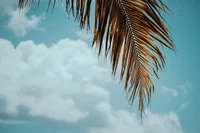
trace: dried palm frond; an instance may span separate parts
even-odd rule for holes
[[[139,96],[139,111],[141,111],[141,116],[144,109],[144,100],[147,96],[149,104],[151,96],[154,91],[154,85],[150,77],[153,74],[158,78],[157,70],[164,68],[165,60],[160,50],[156,44],[160,44],[162,47],[164,46],[172,50],[175,48],[170,38],[167,27],[163,24],[163,18],[161,14],[161,10],[166,13],[166,10],[170,11],[167,6],[160,0],[95,0],[95,18],[94,33],[93,44],[92,46],[96,45],[99,51],[100,56],[103,44],[104,37],[106,41],[105,46],[105,53],[106,57],[110,52],[110,60],[112,64],[112,71],[115,76],[117,68],[121,53],[122,55],[122,61],[120,81],[125,77],[125,85],[124,87],[127,91],[129,95],[129,102],[132,103],[137,93]],[[90,8],[92,0],[66,0],[66,12],[68,13],[72,12],[73,15],[80,24],[80,28],[83,29],[86,24],[89,29],[90,23]],[[22,8],[29,2],[33,2],[33,0],[19,0],[19,7]],[[56,0],[52,0],[54,1],[54,6]],[[52,2],[49,0],[49,4]]]

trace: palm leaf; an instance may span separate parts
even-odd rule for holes
[[[139,111],[141,111],[141,116],[144,109],[144,99],[147,97],[149,104],[151,96],[154,91],[154,85],[150,77],[153,73],[158,79],[158,70],[164,68],[165,60],[160,50],[157,45],[161,45],[162,47],[166,47],[172,50],[175,48],[170,38],[167,27],[163,24],[163,18],[161,14],[161,11],[165,12],[169,10],[167,6],[160,0],[95,0],[95,18],[94,31],[93,46],[95,45],[98,49],[100,56],[103,45],[103,39],[105,38],[106,41],[105,46],[105,56],[107,57],[108,53],[110,53],[110,60],[112,64],[112,71],[114,76],[118,67],[118,63],[120,59],[120,55],[122,55],[122,64],[121,69],[120,80],[123,80],[125,77],[125,84],[124,88],[127,90],[129,97],[129,102],[132,104],[137,94],[139,95]],[[72,12],[73,15],[80,24],[81,29],[85,27],[85,24],[89,29],[90,23],[90,8],[92,0],[66,0],[66,12],[68,13]],[[25,6],[30,2],[33,2],[33,0],[19,0],[19,8],[23,8]],[[53,8],[56,0],[53,0]],[[50,6],[51,0],[48,1]]]

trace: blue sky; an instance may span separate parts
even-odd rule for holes
[[[147,117],[144,117],[144,124],[141,123],[137,108],[137,100],[130,109],[127,105],[126,95],[123,90],[123,84],[118,84],[118,80],[112,77],[109,61],[105,61],[102,57],[98,59],[95,49],[91,49],[92,29],[88,33],[79,30],[78,24],[74,22],[72,16],[66,17],[64,10],[64,6],[58,1],[53,14],[50,12],[46,12],[47,6],[47,2],[43,1],[38,9],[26,10],[20,13],[18,12],[15,0],[11,0],[0,5],[0,109],[0,132],[5,133],[62,133],[66,132],[75,133],[119,133],[123,132],[132,133],[200,133],[200,107],[198,94],[200,94],[199,86],[200,64],[199,41],[200,43],[200,2],[195,0],[188,0],[176,1],[164,0],[174,14],[165,17],[177,50],[176,54],[166,49],[164,52],[166,57],[166,65],[164,71],[159,73],[160,80],[153,78],[155,85],[155,92],[152,97],[151,106],[146,112]]]

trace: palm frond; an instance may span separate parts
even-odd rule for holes
[[[114,76],[118,67],[118,62],[122,53],[122,64],[121,69],[120,80],[123,80],[125,76],[125,85],[124,87],[127,91],[129,95],[129,102],[132,104],[137,94],[139,95],[139,111],[141,111],[141,116],[144,109],[144,99],[147,97],[149,104],[151,96],[154,91],[154,85],[150,77],[153,73],[158,79],[158,70],[164,68],[165,60],[157,44],[161,45],[162,47],[166,47],[172,50],[175,48],[170,38],[167,27],[163,24],[163,18],[161,14],[161,11],[165,12],[169,10],[167,6],[160,0],[95,0],[95,14],[94,37],[92,46],[97,46],[100,56],[103,45],[103,39],[105,38],[106,41],[105,46],[105,51],[106,58],[109,52],[110,54],[110,60],[112,64],[112,71]],[[66,12],[68,13],[72,12],[73,16],[80,22],[80,28],[83,29],[86,24],[89,29],[90,23],[90,8],[92,0],[66,0]],[[19,0],[19,7],[23,8],[29,1],[32,2],[32,0]],[[53,0],[55,5],[55,0]],[[51,0],[49,0],[50,4]]]

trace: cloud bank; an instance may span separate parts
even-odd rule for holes
[[[136,113],[131,113],[125,110],[114,110],[110,102],[110,92],[108,86],[111,82],[111,78],[110,67],[102,62],[101,61],[86,43],[80,40],[73,40],[66,38],[68,39],[62,39],[48,48],[45,44],[36,44],[31,40],[21,42],[15,49],[9,40],[4,39],[0,39],[0,99],[6,103],[0,111],[10,115],[17,115],[20,113],[19,107],[22,106],[28,109],[27,114],[32,117],[44,117],[53,120],[76,124],[81,121],[86,121],[92,114],[96,116],[92,118],[99,118],[91,120],[95,123],[99,121],[103,126],[98,127],[94,126],[85,127],[86,131],[90,133],[172,133],[183,133],[179,121],[177,114],[171,112],[167,114],[156,114],[146,111],[147,117],[142,125],[139,117],[137,117]]]

